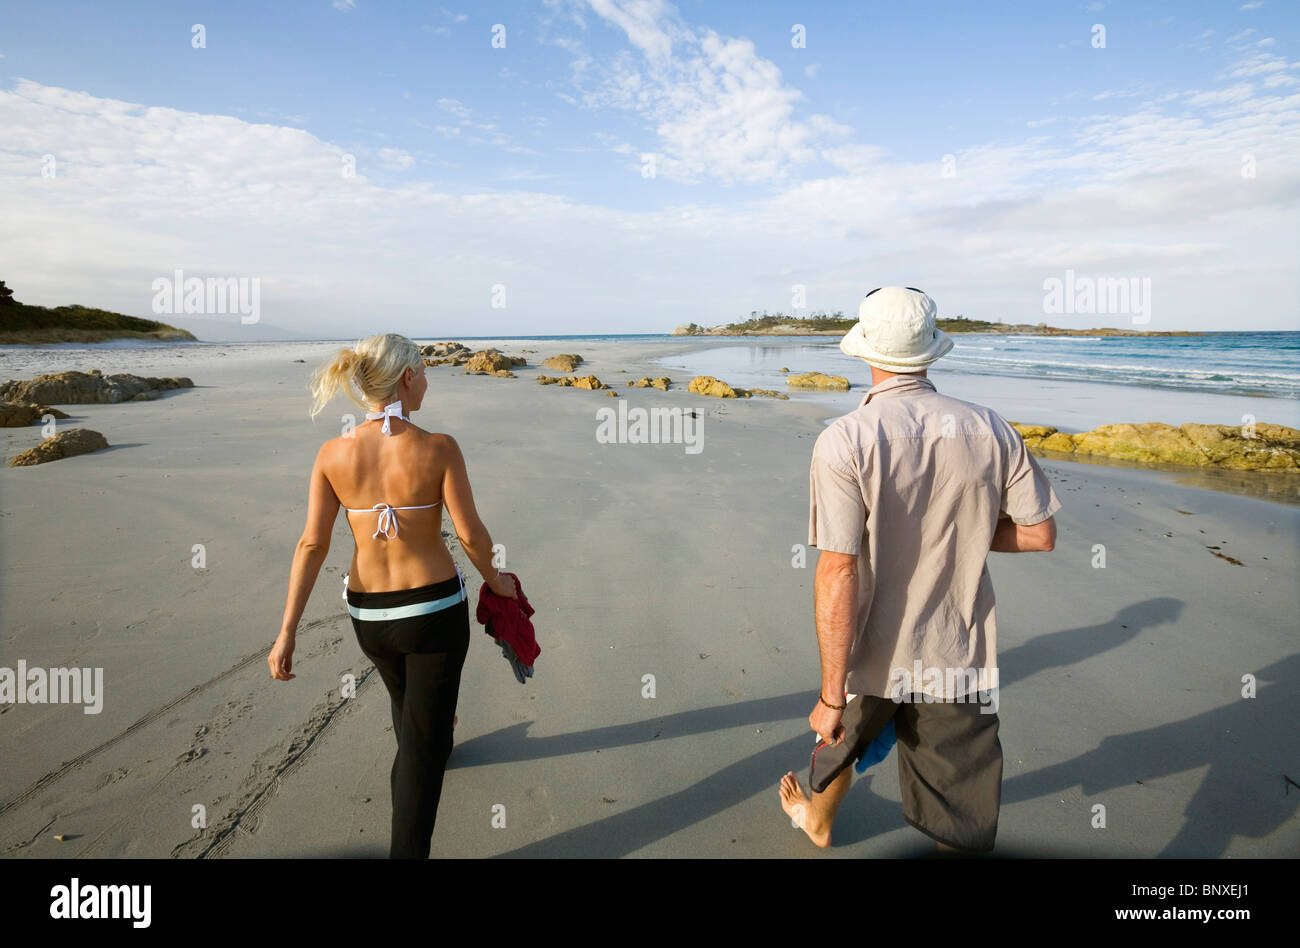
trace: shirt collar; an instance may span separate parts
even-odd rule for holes
[[[896,375],[872,387],[864,397],[859,407],[865,406],[874,398],[880,395],[891,392],[914,391],[925,389],[936,392],[935,384],[927,377],[900,375]]]

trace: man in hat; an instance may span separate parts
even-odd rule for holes
[[[1059,499],[1017,431],[995,411],[938,393],[926,368],[953,348],[952,339],[936,327],[936,305],[927,294],[910,287],[884,287],[866,294],[857,323],[841,342],[841,350],[868,363],[874,383],[856,410],[835,420],[816,440],[811,464],[809,544],[820,549],[815,578],[815,613],[821,665],[821,691],[808,721],[818,737],[809,776],[811,795],[805,795],[792,771],[782,779],[779,791],[783,810],[819,847],[829,846],[834,816],[852,780],[852,763],[862,769],[882,752],[876,737],[893,721],[904,820],[934,840],[941,851],[986,852],[994,847],[1000,803],[1002,752],[998,737],[996,639],[993,589],[985,562],[988,552],[1052,551]]]

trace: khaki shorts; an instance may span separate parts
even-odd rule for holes
[[[819,742],[811,757],[810,782],[813,792],[822,792],[844,769],[858,760],[891,718],[895,721],[900,789],[905,821],[930,837],[956,849],[983,853],[993,849],[999,816],[1003,757],[998,735],[999,719],[989,706],[972,701],[926,703],[921,695],[912,695],[913,702],[896,702],[891,699],[861,694],[849,702],[842,716],[846,739],[834,746]]]

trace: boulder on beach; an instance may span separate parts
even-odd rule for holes
[[[90,429],[74,428],[56,434],[44,440],[38,445],[19,454],[9,461],[9,466],[30,466],[107,448],[109,445],[102,433]]]
[[[553,384],[563,387],[573,387],[594,390],[608,389],[606,385],[593,375],[582,377],[551,377],[540,374],[537,378],[538,384],[545,385]]]
[[[470,350],[461,343],[452,341],[443,341],[424,346],[420,348],[421,355],[441,359],[451,357],[458,353],[464,352],[466,359],[470,354]]]
[[[817,390],[836,391],[848,391],[850,387],[849,380],[843,376],[832,376],[817,372],[793,374],[787,376],[786,381],[789,386],[797,388]]]
[[[496,375],[500,377],[515,377],[507,371],[512,367],[526,365],[526,360],[520,356],[508,356],[495,349],[487,349],[475,353],[464,363],[466,374],[479,374]]]
[[[659,377],[653,378],[647,377],[643,377],[637,380],[627,382],[627,386],[640,388],[653,387],[662,391],[667,391],[671,380],[667,377]]]
[[[0,427],[17,427],[30,425],[39,422],[47,413],[56,418],[69,418],[68,414],[58,409],[43,405],[35,404],[22,404],[6,402],[0,402]]]
[[[140,377],[127,373],[105,376],[97,369],[88,372],[70,371],[38,376],[30,381],[12,380],[0,383],[0,401],[15,403],[62,404],[117,403],[132,400],[150,400],[160,397],[164,391],[179,388],[194,387],[190,378],[172,377],[163,378]]]
[[[725,382],[710,376],[697,376],[689,382],[688,391],[692,393],[722,398],[734,398],[738,397],[734,388]]]
[[[561,353],[551,357],[540,363],[544,367],[555,370],[570,373],[575,371],[578,365],[584,361],[582,356],[575,354],[565,354]]]
[[[736,398],[769,397],[788,401],[789,396],[783,393],[762,389],[746,389],[732,386],[725,382],[710,376],[697,376],[689,383],[688,390],[693,393],[723,398]]]
[[[1240,470],[1300,472],[1300,430],[1270,423],[1257,423],[1253,427],[1197,424],[1191,423],[1175,426],[1160,422],[1106,424],[1088,432],[1069,434],[1050,426],[1013,424],[1032,452],[1051,451],[1083,457],[1100,456],[1145,463],[1161,463]]]

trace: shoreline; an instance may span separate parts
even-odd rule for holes
[[[710,402],[764,402],[769,413],[794,412],[821,425],[855,407],[869,388],[869,369],[866,380],[852,379],[848,393],[826,393],[789,390],[790,399],[716,399],[685,392],[689,377],[665,370],[664,361],[686,353],[695,353],[714,348],[699,336],[646,336],[626,341],[585,337],[583,348],[591,354],[574,375],[584,375],[611,351],[619,353],[623,362],[637,368],[602,380],[624,398],[629,390],[622,384],[631,379],[668,374],[674,379],[668,395],[691,407]],[[99,368],[107,360],[94,358],[101,353],[122,367],[103,372],[126,371],[142,375],[190,375],[201,388],[202,366],[176,363],[210,363],[214,368],[227,358],[244,356],[259,362],[291,362],[301,358],[310,367],[350,340],[301,342],[197,343],[183,342],[176,346],[120,347],[105,349],[55,349],[24,377],[72,368]],[[1034,457],[1071,465],[1121,467],[1162,477],[1168,482],[1289,505],[1300,505],[1300,474],[1259,470],[1245,471],[1154,462],[1127,461],[1102,455],[1068,455],[1031,446]],[[539,361],[553,354],[545,344],[548,340],[563,346],[561,337],[460,337],[474,349],[512,341],[543,344],[541,350],[526,346],[507,347],[513,352],[522,352],[530,363],[518,370],[518,380],[500,380],[503,385],[517,382],[536,389],[535,375],[548,373]],[[1073,429],[1042,420],[1028,407],[1013,416],[991,405],[1009,420],[1030,425],[1050,424],[1067,433]],[[441,374],[458,373],[464,370],[450,366],[429,367],[431,389]],[[74,418],[62,426],[78,428],[81,405],[63,406]],[[997,376],[963,375],[960,381],[968,387]],[[421,346],[442,340],[436,336],[412,339]],[[0,357],[0,377],[10,372],[9,359]],[[957,397],[983,404],[981,398],[949,391]],[[947,378],[940,387],[948,391],[958,379]],[[999,380],[1006,386],[1025,382],[1008,378]],[[1130,422],[1111,418],[1108,424]],[[718,337],[722,348],[727,337]],[[18,453],[10,447],[5,455]]]

